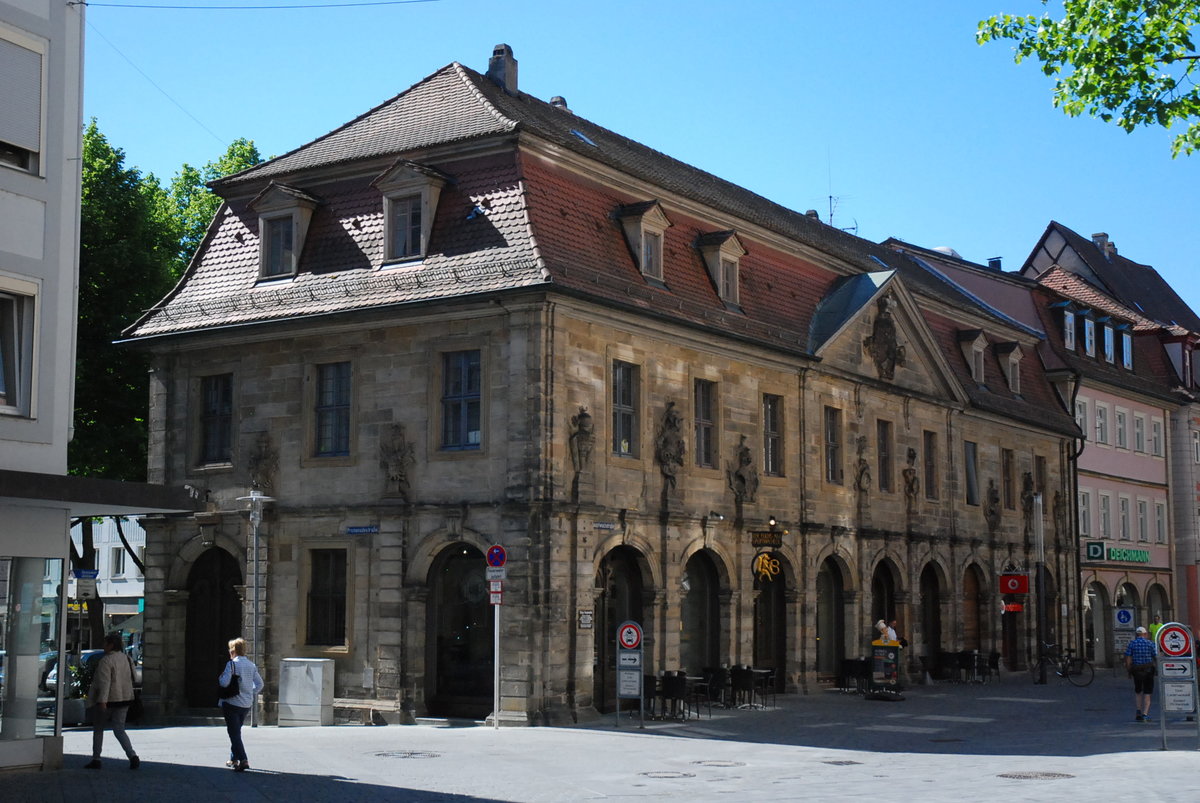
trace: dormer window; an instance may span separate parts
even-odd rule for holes
[[[739,305],[739,260],[746,252],[734,231],[722,231],[703,235],[696,241],[718,295],[727,305]]]
[[[1124,368],[1128,370],[1133,370],[1132,335],[1128,332],[1121,332],[1122,352],[1122,363]]]
[[[1103,347],[1104,359],[1111,364],[1115,361],[1115,350],[1114,331],[1112,327],[1108,325],[1103,325]]]
[[[382,193],[384,210],[385,248],[383,259],[385,263],[423,259],[427,255],[433,221],[442,189],[450,179],[438,170],[407,160],[398,160],[371,183]]]
[[[961,349],[970,369],[972,378],[979,384],[983,385],[985,374],[985,363],[984,356],[988,344],[986,338],[981,330],[967,330],[959,333],[959,341]]]
[[[1064,309],[1063,313],[1064,327],[1063,331],[1064,337],[1064,347],[1068,350],[1074,351],[1076,344],[1076,317],[1074,312],[1069,309]]]
[[[664,282],[663,261],[663,242],[665,230],[672,225],[657,201],[648,201],[621,207],[617,213],[631,251],[635,256],[638,268],[644,277],[659,283]]]
[[[260,263],[260,279],[288,278],[295,275],[298,268],[298,261],[313,211],[319,203],[318,199],[298,188],[273,182],[256,197],[248,206],[259,215]]]
[[[1015,394],[1020,394],[1020,364],[1023,354],[1019,344],[1015,342],[1008,342],[995,345],[995,351],[1004,371],[1008,386],[1011,392]]]
[[[1087,356],[1094,357],[1096,352],[1095,323],[1093,319],[1089,317],[1084,317],[1084,345]]]

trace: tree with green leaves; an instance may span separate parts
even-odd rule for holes
[[[144,480],[146,469],[146,433],[149,357],[112,345],[124,328],[163,297],[173,284],[181,226],[167,213],[166,195],[153,176],[144,177],[136,168],[126,167],[124,151],[111,145],[93,118],[83,136],[82,194],[75,408],[75,435],[68,448],[69,467],[72,474],[123,480]]]
[[[185,266],[199,246],[220,204],[220,199],[205,186],[210,182],[260,163],[263,159],[252,140],[240,138],[231,143],[224,155],[217,160],[208,162],[201,170],[185,163],[172,180],[168,192],[173,212],[181,227],[179,254],[181,263]]]
[[[1200,87],[1194,81],[1200,59],[1192,38],[1200,29],[1200,0],[1063,0],[1063,17],[1056,20],[1047,11],[1040,15],[998,15],[978,23],[977,42],[982,43],[1004,38],[1015,41],[1015,62],[1032,57],[1041,62],[1044,74],[1055,78],[1054,104],[1072,117],[1087,114],[1116,124],[1129,133],[1139,126],[1185,127],[1173,140],[1172,155],[1189,154],[1200,147]]]

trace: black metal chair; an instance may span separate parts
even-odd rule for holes
[[[749,666],[736,666],[730,669],[731,687],[734,704],[738,707],[753,707],[755,700],[755,687],[754,674]]]
[[[765,708],[768,697],[771,699],[771,707],[774,707],[777,702],[776,669],[769,668],[764,671],[760,670],[755,674],[756,690]]]
[[[664,702],[664,718],[667,717],[687,719],[688,715],[687,684],[684,672],[666,671],[662,677],[662,695]]]
[[[707,691],[710,707],[713,702],[722,707],[728,707],[729,695],[730,676],[728,667],[721,666],[706,669],[705,673],[707,677]]]

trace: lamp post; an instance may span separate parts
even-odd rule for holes
[[[1045,648],[1047,629],[1047,615],[1045,595],[1046,591],[1043,507],[1043,498],[1041,493],[1035,493],[1033,497],[1032,513],[1036,552],[1035,575],[1036,613],[1036,625],[1038,644],[1037,653],[1039,660],[1039,676],[1037,682],[1042,685],[1046,684],[1046,663],[1040,660]]]
[[[263,505],[276,500],[263,494],[256,488],[252,488],[249,496],[239,497],[236,501],[249,503],[249,520],[251,527],[252,572],[252,660],[257,668],[259,664],[259,530],[262,519]],[[257,707],[257,700],[253,700],[251,708],[251,725],[256,728],[258,724]]]

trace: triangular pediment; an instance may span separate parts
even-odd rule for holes
[[[264,189],[250,202],[249,207],[259,213],[297,207],[311,209],[319,204],[319,199],[303,190],[294,186],[278,182],[272,182]]]
[[[966,402],[967,394],[936,344],[937,340],[912,296],[896,273],[891,270],[846,277],[819,303],[810,331],[810,345],[814,353],[828,367],[859,375],[868,380],[927,395]]]

